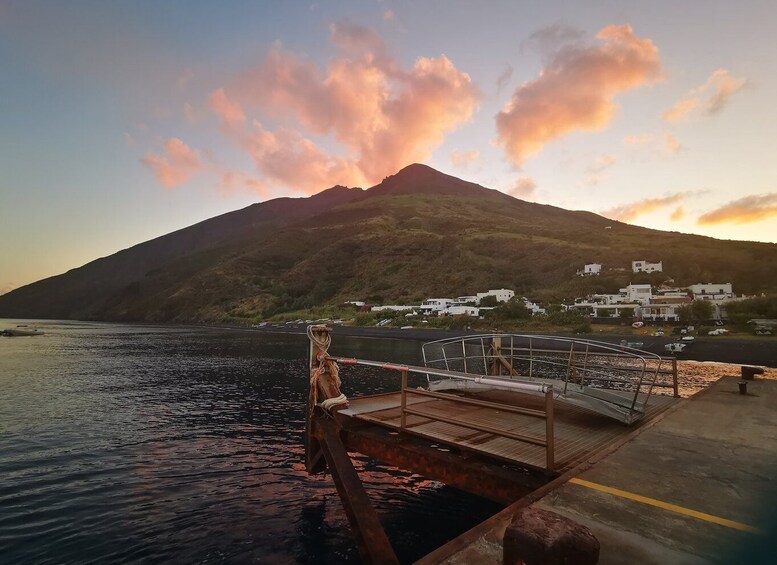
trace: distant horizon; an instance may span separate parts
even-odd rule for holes
[[[146,0],[129,4],[45,1],[4,3],[0,10],[0,60],[3,132],[0,144],[0,294],[224,213],[278,197],[310,195],[337,184],[367,188],[414,161],[522,199],[572,210],[586,210],[633,225],[729,240],[777,243],[777,144],[773,124],[777,122],[777,50],[771,41],[777,6],[769,0],[736,5],[726,1],[585,3],[495,1],[486,9],[474,2],[431,0],[422,4],[398,1],[266,5],[237,0],[215,5],[197,0],[183,5],[162,5]]]

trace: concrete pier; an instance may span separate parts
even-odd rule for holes
[[[600,542],[600,564],[640,563],[649,564],[684,563],[765,563],[774,556],[774,548],[767,545],[777,539],[777,410],[777,380],[756,379],[748,382],[747,394],[739,394],[739,377],[726,377],[664,414],[662,418],[595,462],[582,465],[423,559],[423,563],[501,563],[503,531],[517,512],[526,506],[554,512],[588,528]]]

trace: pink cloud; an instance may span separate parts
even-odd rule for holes
[[[621,92],[661,80],[661,71],[658,50],[651,40],[637,37],[629,25],[604,27],[597,35],[598,44],[590,46],[571,44],[557,48],[537,78],[521,85],[516,89],[510,101],[496,117],[497,142],[504,147],[508,157],[519,167],[529,157],[540,151],[545,144],[575,131],[593,131],[603,129],[611,120],[617,108],[612,99]]]
[[[224,89],[220,88],[212,93],[209,97],[208,102],[210,109],[224,122],[228,124],[240,123],[245,121],[245,115],[242,109],[238,103],[228,98]]]
[[[533,178],[526,176],[522,176],[517,179],[513,189],[508,193],[511,195],[518,198],[525,198],[531,196],[535,192],[537,185]]]
[[[663,112],[662,117],[665,121],[675,122],[687,119],[693,111],[699,108],[704,115],[710,116],[720,113],[728,104],[732,96],[747,85],[747,80],[730,76],[728,69],[720,68],[713,72],[704,84],[690,91],[687,95],[680,99],[670,108]]]
[[[349,186],[364,184],[365,179],[360,169],[353,160],[343,157],[330,155],[320,150],[313,142],[294,130],[280,129],[274,132],[267,130],[258,122],[254,122],[253,129],[245,133],[242,139],[242,145],[254,161],[259,171],[270,181],[310,193],[314,193],[337,184]]]
[[[323,69],[286,50],[273,49],[257,67],[238,76],[229,88],[229,97],[223,88],[213,92],[210,101],[211,109],[234,128],[249,110],[284,125],[273,132],[263,126],[249,134],[254,139],[261,139],[263,143],[252,143],[250,152],[261,172],[268,173],[274,182],[287,183],[289,187],[311,190],[311,184],[320,181],[324,172],[334,173],[338,179],[374,183],[408,164],[428,159],[432,149],[442,142],[446,134],[470,119],[481,95],[467,74],[459,71],[445,55],[434,58],[421,57],[410,67],[405,67],[393,57],[379,35],[373,30],[345,21],[331,25],[331,43],[340,51]],[[312,141],[311,136],[329,136],[342,147],[341,155],[328,154]],[[314,160],[302,169],[312,174],[306,181],[298,170],[280,171],[283,166],[299,167],[302,154]],[[271,136],[292,142],[292,148],[286,150],[273,144]],[[244,128],[241,143],[244,147],[248,128]],[[339,182],[331,179],[316,189]],[[274,147],[269,150],[256,147]]]
[[[665,148],[670,154],[675,155],[679,153],[683,150],[683,146],[672,133],[667,133],[664,138],[664,142]]]
[[[229,193],[244,190],[254,192],[264,197],[268,196],[268,186],[261,180],[239,171],[231,170],[225,170],[221,172],[219,181],[217,185],[218,189]]]
[[[453,150],[450,156],[451,163],[455,166],[461,168],[466,168],[480,160],[480,152],[477,150],[473,150],[462,152],[457,150]]]
[[[627,145],[641,145],[650,143],[654,141],[654,136],[648,134],[638,135],[633,134],[627,135],[624,139],[624,143]]]
[[[672,213],[670,216],[670,220],[673,221],[679,221],[684,218],[686,214],[684,209],[682,206],[678,206]]]
[[[159,155],[149,152],[143,157],[142,162],[151,169],[159,181],[165,188],[172,189],[187,182],[203,168],[202,164],[197,153],[179,139],[170,137],[165,144],[165,154]]]
[[[709,225],[729,222],[741,224],[757,222],[773,217],[777,216],[777,193],[771,193],[769,194],[748,196],[731,202],[721,207],[707,213],[698,218],[698,223]]]
[[[632,203],[614,207],[601,212],[601,216],[626,222],[631,221],[642,215],[649,213],[664,207],[681,203],[685,198],[694,193],[688,192],[679,192],[662,197],[648,198]]]
[[[593,186],[597,185],[606,178],[606,171],[615,164],[617,163],[618,159],[615,155],[607,154],[603,154],[596,159],[595,163],[590,166],[586,169],[587,176],[585,181],[589,186]]]

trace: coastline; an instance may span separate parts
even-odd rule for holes
[[[751,339],[731,337],[714,337],[700,336],[684,351],[674,356],[679,360],[685,360],[745,365],[756,365],[777,368],[777,342],[773,339]],[[397,328],[332,325],[332,335],[378,339],[397,339],[421,341],[425,342],[452,337],[460,337],[485,333],[471,331],[428,328],[401,329]],[[627,338],[622,335],[599,333],[573,334],[556,333],[538,334],[557,337],[575,337],[588,340],[596,340],[618,345],[624,338],[631,342],[639,341],[644,344],[640,349],[664,356],[670,356],[664,349],[665,345],[677,340],[670,336],[635,336]],[[231,326],[235,329],[268,333],[305,334],[307,326],[300,324],[299,326],[254,328]],[[531,332],[514,332],[530,334]]]

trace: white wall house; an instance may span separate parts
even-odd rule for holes
[[[639,260],[637,261],[632,261],[632,271],[636,273],[639,272],[644,272],[648,273],[655,272],[663,272],[662,261],[656,263],[652,263],[645,260]]]
[[[679,316],[677,309],[682,306],[682,304],[676,303],[650,303],[643,306],[639,309],[639,314],[642,319],[646,321],[679,321]]]
[[[474,295],[469,296],[460,296],[454,299],[452,304],[457,305],[464,305],[470,303],[476,304],[479,302],[479,298]]]
[[[597,276],[601,273],[602,265],[597,263],[593,263],[591,264],[585,264],[583,270],[577,273],[581,276]]]
[[[729,300],[735,297],[731,283],[697,283],[687,288],[692,293],[695,300]]]
[[[513,290],[506,289],[502,289],[490,290],[486,292],[481,293],[477,293],[477,298],[478,302],[484,298],[488,296],[494,296],[498,302],[506,302],[512,299],[515,295]]]
[[[589,316],[593,318],[620,318],[625,311],[633,315],[638,309],[641,304],[631,303],[605,304],[593,302],[577,302],[571,307],[589,312]]]
[[[523,296],[522,300],[526,308],[530,310],[533,316],[537,315],[546,314],[546,309],[541,307],[537,304],[532,302]]]
[[[630,284],[625,288],[619,289],[621,294],[625,296],[627,301],[632,303],[647,304],[652,299],[652,288],[650,284]]]
[[[438,313],[453,304],[454,300],[450,298],[430,298],[425,301],[421,304],[420,309],[422,313],[427,315],[434,314]]]
[[[453,316],[466,315],[475,317],[479,317],[479,308],[471,306],[456,305],[452,305],[445,308],[438,313],[441,315],[448,315]]]

